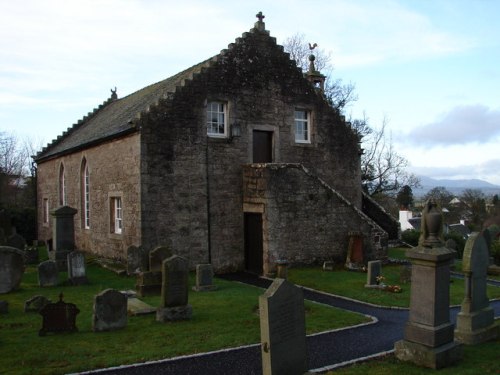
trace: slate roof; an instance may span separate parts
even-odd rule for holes
[[[177,86],[182,86],[184,81],[192,78],[193,74],[200,72],[202,68],[208,66],[213,57],[171,77],[146,87],[118,100],[114,94],[102,104],[76,123],[65,132],[36,155],[35,160],[39,162],[58,156],[108,140],[138,131],[132,121],[150,106],[156,104],[161,98],[167,98],[169,93],[174,93]]]

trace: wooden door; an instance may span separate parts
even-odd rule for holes
[[[273,132],[265,131],[253,130],[253,163],[273,163]]]

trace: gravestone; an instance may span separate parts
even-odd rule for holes
[[[24,272],[24,252],[16,248],[5,246],[0,246],[0,294],[8,293],[18,288],[21,282],[22,276]]]
[[[87,284],[88,282],[86,275],[85,257],[83,253],[78,251],[74,251],[69,253],[67,257],[68,271],[68,278],[69,282],[73,285],[78,285]]]
[[[172,252],[168,247],[164,246],[159,246],[152,250],[149,254],[149,271],[161,271],[162,269],[162,265],[164,260],[172,256]]]
[[[40,295],[36,295],[26,301],[25,300],[24,308],[24,312],[38,312],[46,305],[52,302],[44,296]]]
[[[136,290],[137,294],[141,297],[151,296],[155,296],[160,295],[162,286],[162,272],[160,271],[151,272],[149,271],[138,273],[136,280]]]
[[[95,332],[107,331],[120,329],[126,327],[127,323],[127,297],[119,291],[112,289],[107,289],[94,297],[92,329]]]
[[[57,266],[62,270],[67,269],[67,255],[75,249],[74,215],[79,211],[71,207],[67,206],[63,206],[53,210],[50,213],[53,218],[53,226],[52,251],[49,251],[49,258],[57,262]]]
[[[20,235],[16,233],[12,233],[7,239],[7,246],[10,246],[18,249],[24,251],[26,247],[27,244],[25,239]]]
[[[127,248],[127,274],[130,275],[137,274],[141,272],[145,272],[149,270],[147,268],[148,263],[144,261],[145,257],[145,253],[143,249],[139,247],[132,245]]]
[[[399,279],[400,283],[404,284],[412,282],[411,281],[411,265],[404,265],[401,269]]]
[[[7,314],[8,312],[8,302],[3,300],[0,300],[0,314]]]
[[[288,266],[289,262],[286,260],[277,260],[276,263],[276,277],[278,278],[287,279],[287,274]]]
[[[348,233],[349,239],[347,255],[345,267],[352,270],[359,270],[363,268],[364,261],[363,248],[363,237],[362,233],[353,231]]]
[[[127,308],[128,314],[133,315],[131,316],[144,315],[156,313],[157,308],[154,307],[135,297],[128,297],[127,302]]]
[[[260,329],[261,333],[261,350],[263,375],[275,374],[300,375],[304,374],[307,370],[306,340],[304,303],[302,290],[286,280],[282,279],[276,279],[263,295],[259,296]]]
[[[381,263],[380,259],[375,261],[369,261],[368,263],[367,274],[367,282],[365,286],[365,287],[372,288],[379,288],[379,281],[377,278],[381,276]]]
[[[487,241],[483,234],[475,232],[471,234],[466,243],[463,256],[463,270],[465,277],[465,297],[462,303],[461,310],[457,317],[457,322],[455,332],[455,338],[461,343],[472,345],[495,339],[499,333],[499,327],[495,325],[494,318],[494,312],[489,303],[486,291],[487,287],[487,271],[489,263],[489,254]]]
[[[41,287],[54,286],[58,285],[58,270],[56,262],[52,260],[48,260],[39,264],[38,269],[38,276],[39,286]]]
[[[59,301],[56,303],[50,303],[44,306],[39,312],[43,318],[42,327],[39,331],[39,336],[44,336],[49,332],[59,333],[62,332],[74,332],[78,330],[76,326],[76,316],[80,311],[75,304],[69,303],[65,303],[63,300],[63,295],[62,292],[59,296]]]
[[[323,266],[323,271],[333,271],[334,269],[335,263],[332,261],[324,261]]]
[[[436,369],[446,367],[458,361],[461,357],[461,345],[454,341],[454,327],[450,320],[449,306],[450,265],[454,260],[455,252],[444,247],[442,232],[442,210],[431,198],[426,204],[422,213],[422,220],[421,224],[422,232],[418,246],[407,251],[406,255],[412,261],[412,268],[409,318],[404,331],[404,339],[395,343],[395,355],[399,360],[412,362],[420,366]]]
[[[175,255],[163,261],[162,268],[162,278],[161,301],[160,307],[157,309],[156,320],[162,322],[190,319],[192,314],[192,307],[188,303],[188,282],[189,276],[188,261],[181,257]]]
[[[199,292],[202,291],[212,291],[217,289],[217,285],[213,285],[213,268],[211,264],[198,264],[196,267],[196,285],[192,289]]]
[[[445,247],[452,250],[457,250],[457,246],[456,242],[452,239],[451,238],[445,241]]]

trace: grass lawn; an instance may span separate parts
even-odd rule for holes
[[[135,279],[119,276],[94,264],[88,264],[87,275],[91,284],[83,286],[38,287],[36,267],[27,266],[20,290],[0,296],[9,303],[9,313],[0,317],[0,374],[59,374],[165,358],[260,342],[259,318],[257,314],[258,296],[264,293],[262,289],[222,280],[214,279],[219,291],[200,293],[190,291],[189,302],[193,307],[193,316],[190,321],[167,323],[156,322],[154,315],[129,317],[127,328],[118,331],[94,333],[91,329],[93,297],[106,288],[124,289],[134,289]],[[81,311],[77,317],[78,333],[49,334],[39,338],[38,332],[42,324],[42,317],[38,313],[23,313],[24,302],[35,295],[42,295],[56,302],[61,291],[64,295],[64,301],[74,303]],[[306,325],[308,334],[366,322],[366,317],[306,301]],[[160,297],[145,297],[144,301],[154,306],[159,306]],[[60,280],[64,281],[67,277],[65,273],[59,273]],[[194,278],[191,274],[190,284],[194,286]]]

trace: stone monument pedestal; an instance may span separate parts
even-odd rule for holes
[[[191,319],[192,313],[192,306],[188,304],[189,305],[170,307],[164,307],[166,308],[159,307],[156,311],[156,321],[161,322],[176,321],[183,320],[187,320]]]
[[[488,341],[493,340],[500,336],[500,327],[494,323],[494,312],[492,308],[488,307],[480,311],[469,313],[460,312],[457,316],[457,328],[455,331],[455,338],[461,343],[469,345],[473,345]],[[487,326],[484,324],[488,322],[493,322]]]
[[[435,369],[446,367],[459,360],[462,356],[461,345],[454,341],[454,327],[449,318],[449,298],[450,264],[455,256],[455,252],[443,247],[428,247],[421,246],[407,251],[407,257],[412,261],[411,294],[409,319],[405,327],[404,339],[395,343],[395,354],[398,359],[412,362],[418,365]]]

